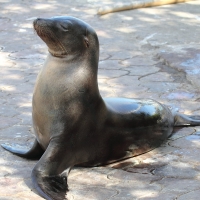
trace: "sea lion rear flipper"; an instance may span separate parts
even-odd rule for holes
[[[27,151],[25,150],[23,150],[19,148],[13,147],[9,145],[3,144],[1,144],[2,147],[8,151],[13,153],[14,154],[19,156],[22,157],[30,159],[39,159],[41,157],[44,152],[44,151],[41,147],[37,140],[35,139],[34,143],[31,149]]]
[[[65,147],[60,144],[55,144],[55,143],[51,141],[47,149],[39,161],[34,168],[32,172],[32,180],[35,187],[39,194],[46,199],[51,200],[62,200],[66,199],[66,192],[68,191],[67,178],[69,171],[71,167],[70,167],[68,162],[71,158],[67,159],[67,156],[73,156],[70,154],[66,155],[65,151]]]
[[[186,115],[179,113],[175,113],[174,122],[174,126],[199,126],[200,124],[200,116],[198,115]]]

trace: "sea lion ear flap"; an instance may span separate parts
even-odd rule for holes
[[[89,41],[87,36],[84,36],[84,41],[87,48],[89,48]]]

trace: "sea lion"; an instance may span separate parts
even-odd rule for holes
[[[200,120],[194,116],[187,116],[176,113],[173,114],[167,107],[153,100],[149,99],[102,98],[99,92],[97,80],[97,75],[99,55],[99,45],[98,38],[93,28],[86,23],[74,17],[55,17],[47,19],[38,18],[34,22],[34,28],[42,40],[47,44],[49,52],[47,59],[38,76],[34,90],[32,104],[32,112],[33,126],[36,137],[35,142],[31,150],[27,152],[20,150],[4,144],[2,146],[9,151],[26,158],[36,158],[42,156],[32,171],[32,177],[33,183],[40,195],[47,199],[64,200],[68,189],[67,178],[70,168],[76,165],[81,166],[97,166],[117,161],[144,153],[160,145],[162,141],[170,136],[174,126],[185,125],[200,125]]]

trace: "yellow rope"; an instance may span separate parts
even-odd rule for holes
[[[141,1],[135,1],[127,3],[116,3],[115,5],[105,6],[99,9],[98,12],[99,15],[103,15],[108,13],[121,11],[133,9],[149,7],[165,5],[170,4],[174,4],[183,2],[192,1],[190,0],[145,0]]]

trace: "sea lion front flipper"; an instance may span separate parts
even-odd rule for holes
[[[22,150],[22,149],[11,146],[12,145],[1,144],[2,147],[8,151],[13,153],[14,154],[24,158],[33,159],[39,159],[42,155],[44,152],[44,151],[36,139],[35,140],[33,144],[33,145],[30,150],[26,151],[28,150]]]
[[[67,178],[64,176],[59,175],[55,176],[49,176],[39,175],[38,172],[33,170],[32,175],[32,180],[34,183],[34,185],[39,194],[44,198],[48,200],[66,200],[66,192],[68,191]]]
[[[68,190],[67,179],[68,173],[71,167],[69,162],[71,159],[69,158],[73,155],[69,153],[66,154],[66,147],[60,143],[55,144],[57,143],[51,141],[42,157],[41,158],[34,168],[32,172],[32,180],[35,187],[39,194],[46,199],[50,200],[61,200],[66,199],[66,193]]]

